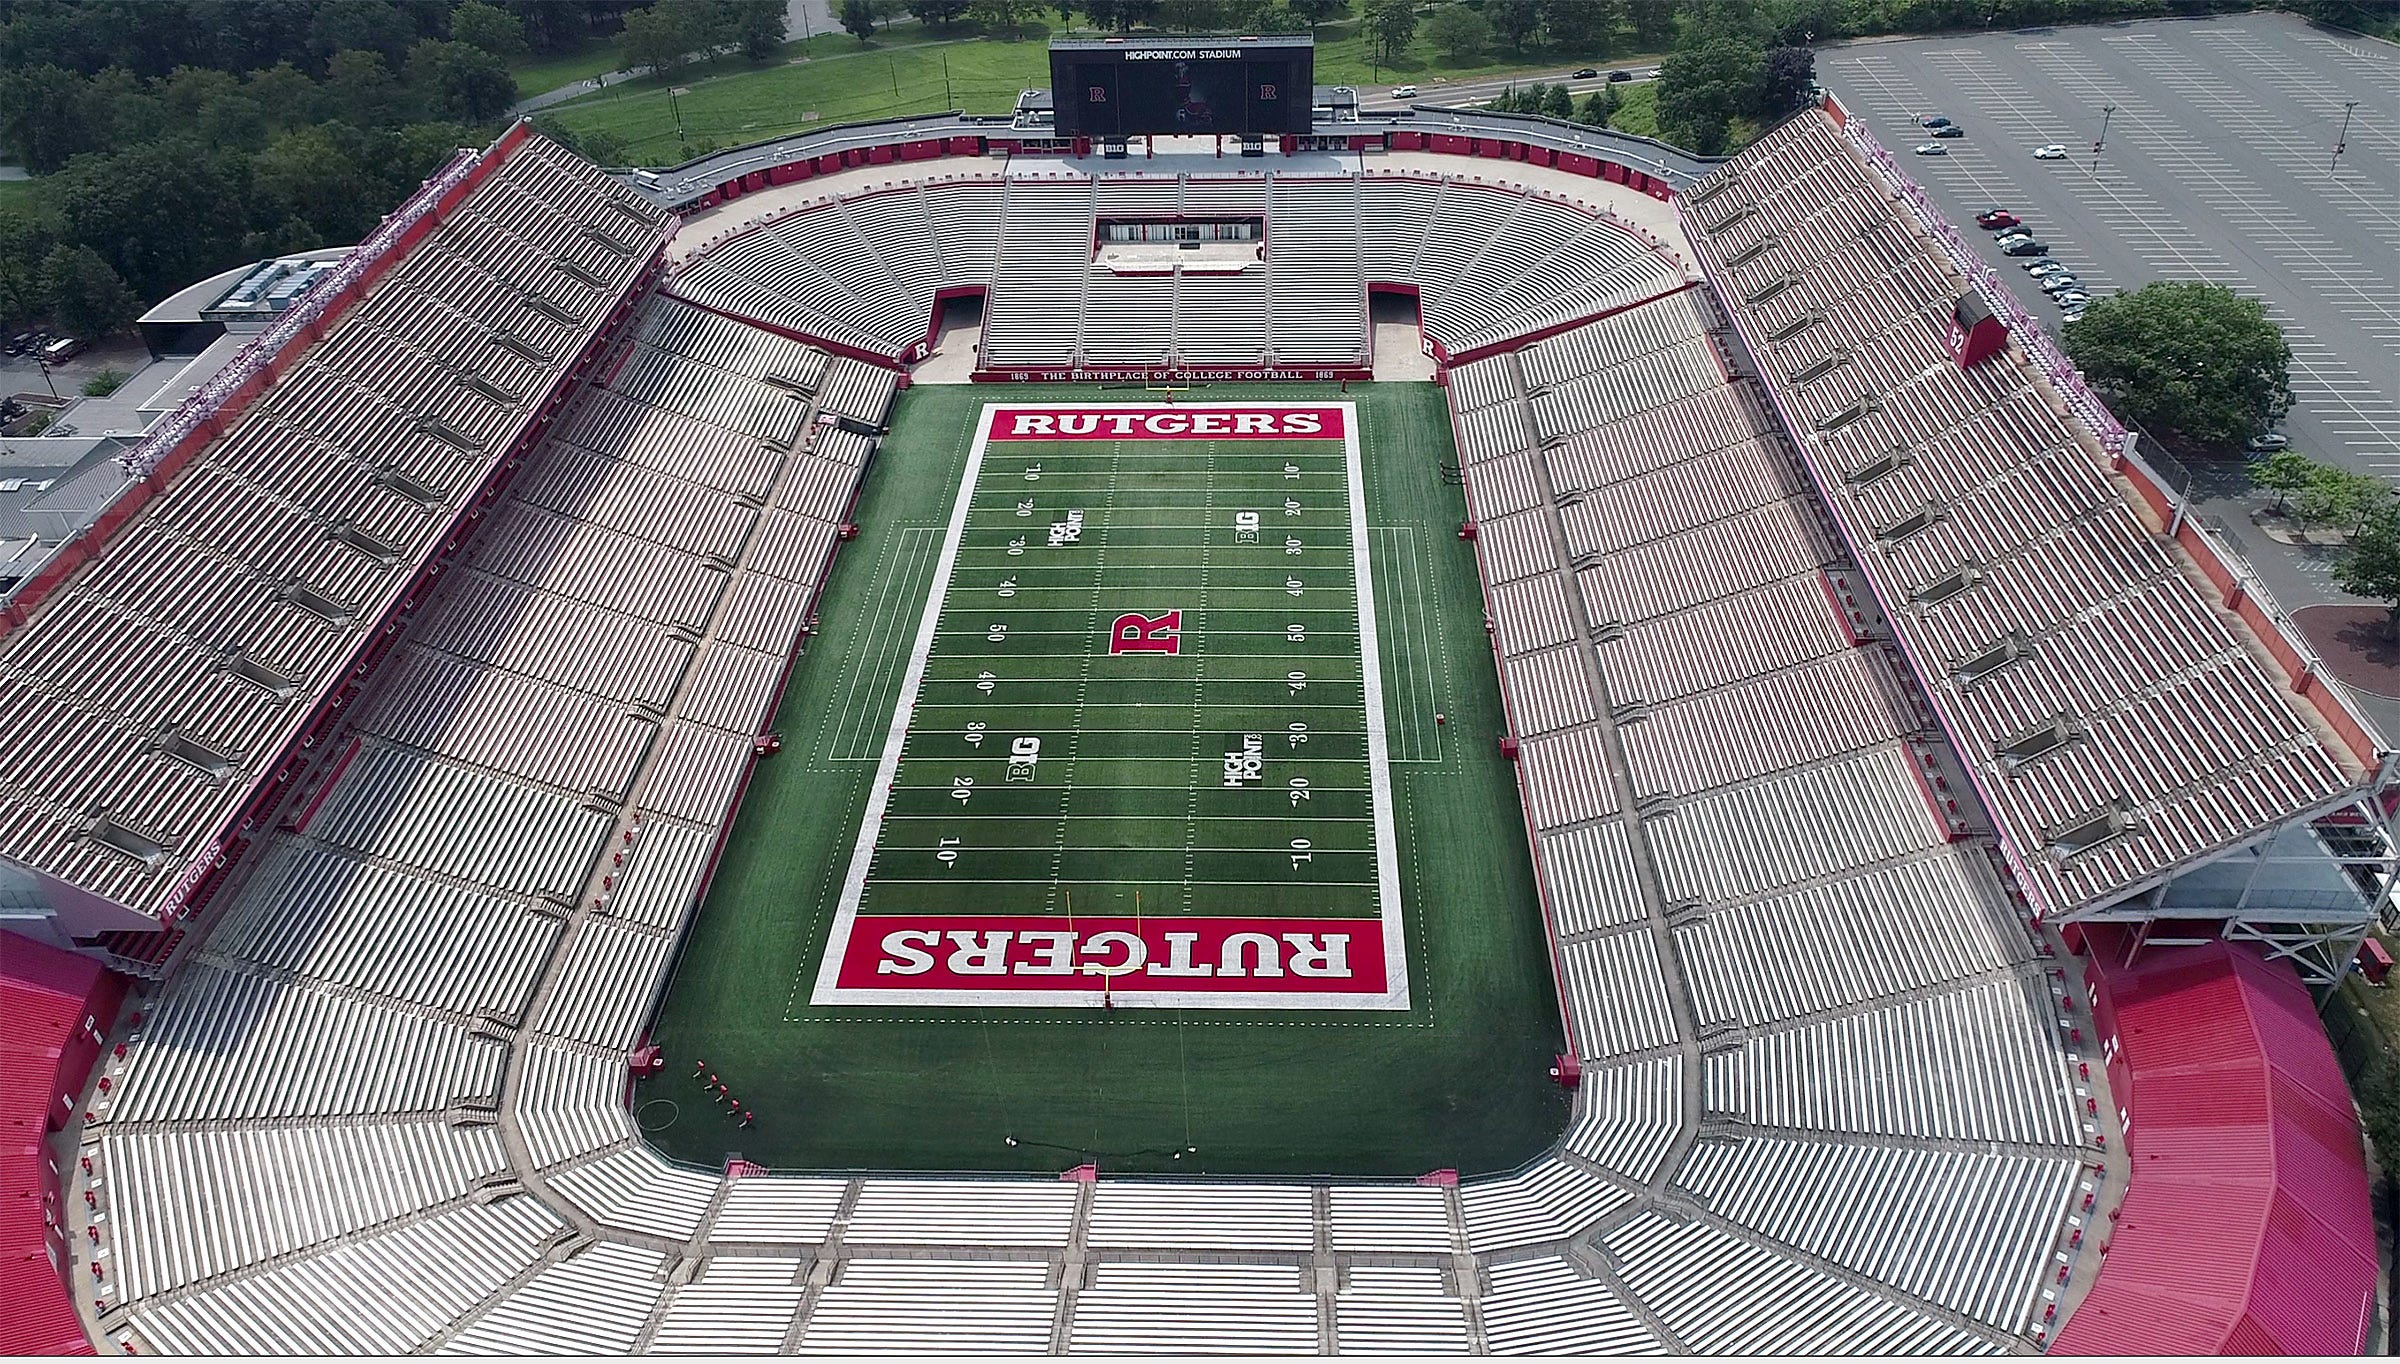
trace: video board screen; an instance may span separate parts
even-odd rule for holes
[[[1310,130],[1314,54],[1305,44],[1261,47],[1185,39],[1166,43],[1132,43],[1104,48],[1080,45],[1052,48],[1054,118],[1058,135],[1107,139],[1157,134],[1306,135]]]

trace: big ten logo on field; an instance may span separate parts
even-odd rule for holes
[[[1041,742],[1038,737],[1020,736],[1012,739],[1007,759],[1006,780],[1012,782],[1031,782],[1035,780],[1036,770],[1039,759]]]
[[[1234,514],[1233,521],[1236,542],[1242,544],[1258,544],[1261,519],[1256,511],[1239,511]]]
[[[1121,614],[1112,623],[1109,641],[1109,652],[1112,656],[1130,653],[1180,654],[1180,609],[1155,617],[1133,612]]]
[[[1227,788],[1237,788],[1261,782],[1264,772],[1264,753],[1263,734],[1253,732],[1240,735],[1236,744],[1224,753],[1222,785]]]
[[[1065,520],[1051,523],[1048,533],[1048,545],[1054,548],[1075,543],[1079,540],[1085,524],[1085,512],[1081,509],[1071,509],[1066,512]]]

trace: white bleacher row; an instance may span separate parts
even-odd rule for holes
[[[1395,171],[1337,176],[1314,172],[1219,180],[1127,174],[1080,178],[943,179],[883,185],[852,197],[822,199],[751,226],[698,252],[675,279],[675,293],[704,306],[838,345],[898,360],[925,336],[939,290],[987,288],[982,363],[1003,367],[1193,364],[1296,367],[1362,364],[1367,351],[1365,292],[1368,278],[1418,288],[1426,333],[1454,353],[1487,346],[1684,287],[1684,273],[1632,228],[1588,207],[1527,190]],[[1269,224],[1265,259],[1241,272],[1119,275],[1093,257],[1099,218],[1143,213],[1260,213]]]
[[[0,790],[0,846],[9,857],[113,901],[155,913],[170,901],[187,865],[266,770],[373,621],[402,592],[447,525],[665,237],[664,215],[591,167],[537,137],[522,144],[375,283],[148,503],[96,561],[0,641],[0,732],[44,734],[43,762],[17,762]],[[574,212],[607,219],[607,244],[561,228]],[[160,850],[147,854],[90,826],[93,814]],[[409,315],[438,317],[450,341],[431,346]],[[188,763],[157,741],[164,732],[201,751]],[[237,657],[255,671],[225,669]]]
[[[1522,766],[1577,1050],[1617,1087],[1585,1108],[1578,1129],[1611,1130],[1647,1161],[1665,1158],[1683,1121],[1679,1091],[1662,1090],[1621,1123],[1603,1117],[1646,1091],[1626,1078],[1675,1062],[1672,1053],[1613,1067],[1606,1060],[1683,1041],[1665,966],[1672,954],[1699,1029],[1732,1038],[1707,1053],[1702,1107],[1714,1123],[1893,1139],[1892,1161],[1933,1155],[1907,1143],[1975,1135],[2027,1144],[2026,1162],[1984,1169],[1958,1193],[1956,1234],[1908,1261],[1867,1259],[1913,1243],[1887,1220],[1880,1243],[1847,1210],[1871,1200],[1867,1166],[1837,1134],[1789,1143],[1794,1164],[1718,1214],[1809,1253],[1859,1258],[1869,1276],[2013,1334],[2027,1330],[2077,1165],[2074,1096],[2043,992],[2025,982],[2031,950],[1983,853],[1947,843],[1903,742],[1921,723],[1888,664],[1860,644],[1833,608],[1832,559],[1805,487],[1754,408],[1727,393],[1695,299],[1647,305],[1464,369],[1450,389],[1463,431],[1481,414],[1523,411],[1535,363],[1555,392],[1580,395],[1551,421],[1487,421],[1467,467],[1513,724],[1527,738]],[[1615,720],[1640,806],[1629,814],[1569,829],[1545,819],[1563,809],[1539,730],[1586,699]],[[1844,1301],[1853,1289],[1790,1261],[1742,1291],[1693,1296],[1687,1327],[1659,1296],[1690,1289],[1624,1276],[1690,1349],[1736,1348],[1747,1316],[1795,1316],[1794,1295]],[[1951,1329],[1888,1303],[1894,1341],[1930,1342]],[[1592,657],[1606,691],[1590,697],[1567,659]],[[1657,890],[1645,892],[1631,829],[1647,846]],[[1645,893],[1677,923],[1665,936],[1651,928]],[[1614,1301],[1571,1274],[1560,1291]],[[1580,618],[1560,580],[1572,571],[1582,591]],[[1662,370],[1661,359],[1682,352],[1707,361]],[[1744,1245],[1739,1254],[1781,1260],[1778,1250]]]
[[[1896,610],[1891,627],[1912,649],[1934,706],[1948,718],[2036,905],[2054,913],[2101,902],[2173,865],[2287,821],[2361,781],[2357,758],[2326,743],[2320,718],[2264,669],[2196,570],[2144,519],[2097,436],[2068,415],[2068,403],[2020,345],[1966,370],[1942,358],[1952,303],[1970,290],[1888,184],[1822,114],[1794,117],[1707,179],[1682,205],[1692,236],[1790,420],[1864,576],[1886,603],[1907,602],[1964,568],[1981,575],[1941,601]],[[2061,718],[2086,734],[2022,765],[2000,750],[2037,725]],[[2128,811],[2132,827],[2095,845],[2056,845],[2057,834],[2113,807]],[[2027,657],[1965,683],[1952,670],[2014,635],[2028,642]],[[1920,528],[1890,532],[1930,508],[1939,513]]]

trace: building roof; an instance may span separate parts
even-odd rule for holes
[[[1199,49],[1211,56],[1223,51],[1251,49],[1314,50],[1313,34],[1276,34],[1272,35],[1133,35],[1105,37],[1052,39],[1049,45],[1052,52],[1072,52],[1181,51]]]
[[[351,257],[125,457],[141,481],[59,565],[35,577],[0,624],[0,858],[147,915],[176,910],[325,698],[375,641],[381,624],[665,240],[666,216],[580,159],[517,128],[487,151],[453,162]]]
[[[9,1305],[0,1315],[0,1355],[89,1354],[93,1352],[57,1269],[50,1263],[43,1201],[46,1189],[43,1149],[62,1050],[77,1033],[92,995],[106,972],[86,958],[0,932],[0,1007],[10,1024],[0,1031],[0,1299]]]
[[[1930,222],[1828,114],[1813,110],[1786,121],[1678,199],[1690,236],[1808,469],[1995,822],[2003,851],[2035,906],[2048,914],[2107,904],[2191,864],[2367,788],[2384,744],[2348,702],[2288,663],[2297,650],[2231,611],[2195,554],[2216,554],[2189,518],[2174,536],[2138,491],[2118,443],[2123,433],[2006,294],[1991,300],[2013,321],[2010,348],[1967,371],[1949,360],[1942,345],[1961,293],[1998,287],[1964,277]]]
[[[2126,967],[2124,930],[2103,926],[2092,935],[2092,971],[2113,1015],[2120,1049],[2132,1172],[2102,1271],[2052,1347],[2053,1354],[2346,1355],[2359,1353],[2375,1306],[2377,1245],[2357,1124],[2344,1078],[2306,990],[2288,965],[2267,961],[2253,946],[2220,942],[2200,947],[2148,949]]]

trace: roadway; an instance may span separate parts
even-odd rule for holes
[[[2400,48],[2270,12],[1850,44],[1820,51],[1818,78],[1884,142],[1955,223],[1996,204],[2017,212],[2096,295],[2158,279],[2207,279],[2263,301],[2292,346],[2295,407],[2283,426],[2305,454],[2400,479]],[[2221,517],[2286,606],[2349,599],[2330,584],[2331,551],[2287,548],[2269,539],[2250,515],[2260,503],[2235,460],[2206,462],[2190,472],[2204,511]],[[1908,154],[1925,137],[1914,120],[1938,111],[1966,127],[1939,158]],[[2006,280],[2031,302],[2037,293],[2013,261],[1990,254]],[[2070,160],[2039,162],[2030,149],[2050,141],[2068,145]],[[2345,112],[2351,117],[2346,151],[2333,153]],[[2106,118],[2105,146],[2091,154]]]

